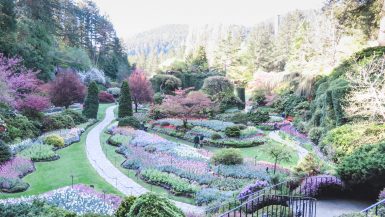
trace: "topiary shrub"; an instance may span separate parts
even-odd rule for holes
[[[338,173],[345,182],[356,191],[360,191],[363,195],[367,194],[367,195],[372,197],[382,190],[385,186],[384,179],[385,181],[385,143],[383,142],[378,144],[372,144],[364,145],[357,149],[352,154],[345,157],[338,166],[337,171]]]
[[[160,92],[166,94],[172,94],[173,92],[174,91],[182,85],[182,81],[178,78],[172,75],[169,75],[159,74],[154,76],[150,79],[150,81],[151,83],[155,92]]]
[[[183,217],[185,216],[182,211],[178,208],[170,201],[166,198],[157,195],[153,193],[147,193],[138,197],[130,208],[130,213],[126,216],[133,217]]]
[[[120,205],[115,213],[115,216],[118,217],[125,217],[129,214],[131,206],[133,205],[136,199],[136,197],[134,196],[128,196],[130,197],[125,197],[122,201]]]
[[[123,118],[134,115],[133,114],[132,106],[132,102],[129,85],[127,81],[123,81],[121,89],[121,95],[119,99],[118,116],[118,118]]]
[[[222,136],[220,134],[216,133],[214,133],[213,135],[212,133],[211,139],[213,140],[217,140],[222,139]]]
[[[221,96],[219,108],[221,112],[225,112],[226,110],[234,108],[243,109],[244,107],[244,103],[237,97],[233,94],[227,94],[222,97]]]
[[[87,118],[80,113],[80,112],[69,109],[67,109],[61,113],[63,114],[61,115],[67,115],[71,117],[76,125],[77,125],[87,122]]]
[[[250,112],[248,115],[249,121],[250,121],[257,125],[261,123],[267,122],[270,119],[269,114],[267,111],[261,110],[257,110],[253,112]]]
[[[248,114],[242,112],[238,112],[234,114],[230,119],[230,121],[235,123],[238,124],[247,124],[248,120],[249,122],[249,118]]]
[[[234,90],[234,87],[231,81],[227,78],[223,76],[212,76],[205,79],[201,90],[207,94],[213,96],[220,93],[224,93],[227,95],[233,94]]]
[[[1,164],[9,160],[12,156],[11,150],[10,150],[9,146],[5,144],[1,139],[0,141],[0,164]]]
[[[92,81],[88,88],[88,92],[83,106],[83,115],[88,118],[96,119],[97,117],[98,110],[99,106],[99,101],[98,94],[99,92],[98,87],[95,81]]]
[[[99,102],[104,103],[114,103],[115,101],[115,99],[113,95],[105,91],[103,91],[98,94]]]
[[[45,137],[43,142],[48,145],[53,146],[57,148],[59,148],[64,147],[65,143],[63,138],[58,135],[51,135],[46,137]]]
[[[236,138],[240,137],[241,131],[240,127],[235,125],[236,126],[232,126],[226,127],[225,132],[226,136],[231,137],[238,137]]]
[[[120,118],[118,124],[118,126],[122,127],[127,126],[135,128],[140,128],[140,124],[141,125],[137,118],[133,117],[133,116],[130,117]]]
[[[211,160],[215,164],[234,165],[243,163],[243,158],[240,151],[238,149],[232,148],[228,148],[220,150],[219,151],[215,153]]]

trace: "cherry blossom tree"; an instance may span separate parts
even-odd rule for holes
[[[56,106],[63,106],[67,108],[72,104],[76,102],[82,102],[85,96],[85,85],[81,81],[79,77],[75,72],[69,70],[65,70],[58,73],[55,80],[50,83],[49,93],[50,91],[51,102]]]
[[[8,58],[1,54],[0,55],[0,89],[1,93],[0,100],[5,103],[20,111],[25,112],[31,115],[35,113],[43,110],[48,107],[49,107],[50,103],[47,97],[45,97],[43,93],[39,87],[43,82],[36,77],[38,72],[25,68],[22,64],[22,59],[18,58]]]
[[[138,112],[138,104],[140,104],[148,102],[152,102],[154,93],[150,82],[147,78],[143,70],[136,69],[130,76],[128,80],[129,80],[129,85],[131,93],[131,96],[134,102],[135,106],[135,112]]]

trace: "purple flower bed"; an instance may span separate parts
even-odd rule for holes
[[[344,186],[344,183],[338,178],[334,176],[328,175],[320,175],[316,176],[312,176],[307,178],[302,181],[300,185],[295,191],[297,193],[301,193],[301,195],[310,197],[314,197],[318,195],[323,191],[334,190],[342,190]]]
[[[267,181],[263,181],[257,180],[255,183],[247,186],[243,189],[241,191],[238,195],[238,199],[243,201],[247,199],[249,195],[250,195],[264,188],[269,186],[269,183]]]
[[[9,178],[21,178],[27,174],[34,171],[34,166],[31,160],[25,159],[20,157],[16,157],[0,165],[0,177]]]
[[[299,132],[299,130],[298,132],[294,126],[290,124],[291,125],[285,125],[281,127],[280,126],[280,130],[291,135],[305,140],[309,138],[306,137],[308,136],[304,134]]]

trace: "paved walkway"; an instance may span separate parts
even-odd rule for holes
[[[308,152],[309,151],[304,148],[298,143],[285,140],[279,135],[278,131],[272,131],[268,134],[271,139],[275,141],[286,145],[293,148],[293,149],[297,151],[298,155],[300,160],[304,158],[308,153]]]
[[[345,199],[329,199],[325,200],[318,200],[317,203],[317,217],[337,217],[343,214],[347,214],[355,212],[359,212],[364,209],[370,206],[370,202],[353,200]]]
[[[109,183],[114,186],[120,191],[126,195],[131,195],[138,196],[149,191],[138,184],[124,174],[109,161],[105,155],[102,149],[100,142],[100,136],[106,126],[107,126],[115,119],[113,111],[116,106],[112,106],[107,109],[105,118],[92,129],[87,136],[86,141],[86,147],[87,157],[91,164],[99,174],[103,178]],[[176,205],[186,213],[190,213],[203,214],[204,208],[176,201],[173,201]]]

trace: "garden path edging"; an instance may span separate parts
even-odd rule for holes
[[[105,118],[100,122],[93,128],[89,132],[86,138],[86,149],[87,157],[89,161],[92,166],[105,181],[109,183],[120,191],[126,195],[131,195],[138,196],[149,191],[143,187],[135,182],[124,174],[109,161],[105,155],[102,149],[100,142],[100,136],[104,129],[106,127],[115,119],[113,110],[117,106],[112,106],[107,108]],[[204,214],[204,208],[181,202],[177,201],[173,201],[176,205],[186,213]]]

